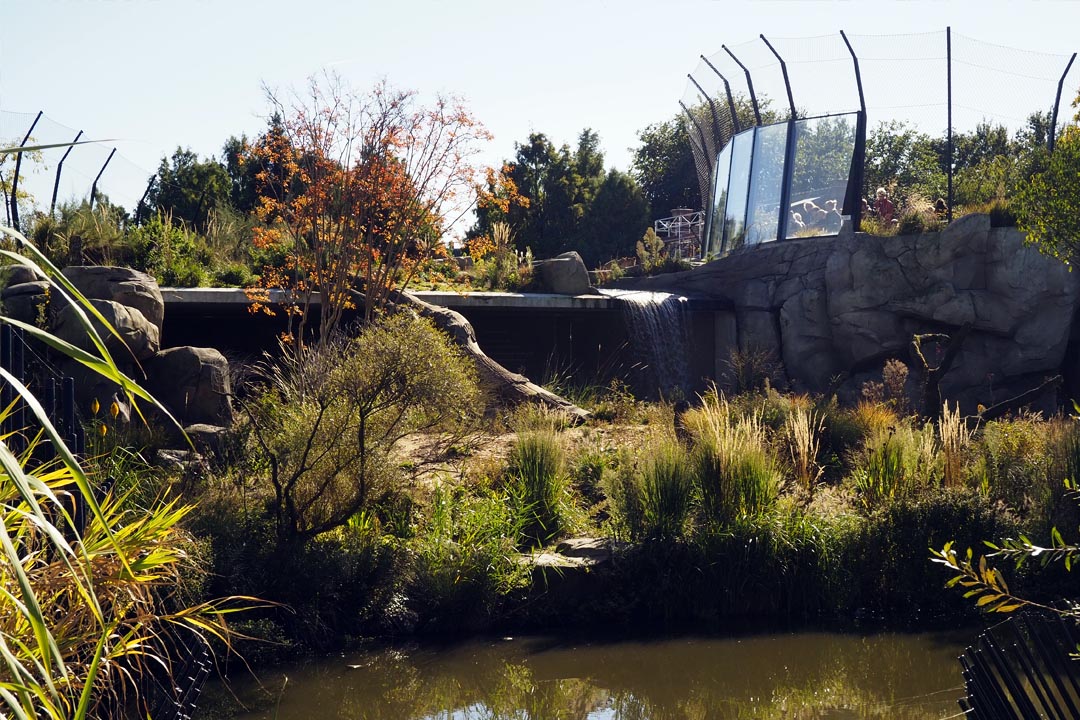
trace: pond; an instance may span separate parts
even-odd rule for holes
[[[359,718],[405,720],[648,720],[724,718],[769,718],[837,720],[876,718],[899,720],[941,719],[958,715],[957,698],[965,694],[957,656],[974,638],[974,632],[942,634],[798,632],[715,638],[689,637],[634,641],[577,641],[549,638],[506,638],[434,647],[416,646],[381,649],[330,658],[260,674],[261,686],[251,678],[234,683],[232,690],[249,709],[230,716],[237,719]],[[213,705],[224,694],[221,688],[209,688],[203,699]]]

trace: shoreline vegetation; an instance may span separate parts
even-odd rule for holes
[[[215,595],[246,593],[283,604],[240,621],[243,632],[263,642],[239,644],[251,663],[272,662],[301,653],[342,649],[361,638],[513,633],[598,627],[721,630],[737,618],[810,622],[854,620],[903,626],[978,621],[978,611],[958,593],[943,589],[949,576],[930,562],[930,553],[951,541],[961,548],[1010,537],[1048,538],[1053,527],[1074,528],[1080,523],[1064,482],[1080,464],[1080,430],[1072,418],[1021,414],[973,427],[948,409],[938,423],[921,420],[907,409],[904,399],[879,384],[867,386],[864,401],[847,409],[831,399],[782,394],[764,384],[731,398],[712,390],[677,418],[671,404],[639,402],[618,384],[574,398],[593,411],[593,419],[573,428],[559,414],[527,407],[493,421],[462,418],[471,428],[440,426],[435,434],[402,436],[406,455],[386,455],[387,481],[332,530],[302,538],[279,533],[266,469],[241,449],[252,441],[242,421],[234,439],[242,464],[221,465],[186,491],[198,493],[200,510],[191,523],[208,566],[203,591]],[[593,567],[539,567],[532,560],[568,537],[598,538],[611,557]],[[1067,594],[1069,578],[1061,567],[1036,572],[1027,567],[1009,581],[1015,593],[1038,599]],[[325,512],[341,497],[323,496]]]

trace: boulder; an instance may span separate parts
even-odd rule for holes
[[[49,283],[41,279],[7,285],[0,294],[3,302],[3,311],[6,316],[30,324],[37,322],[48,301]]]
[[[159,325],[152,323],[137,309],[109,300],[94,299],[90,301],[109,325],[117,331],[122,342],[95,319],[90,319],[109,351],[118,362],[125,362],[129,353],[140,361],[153,357],[160,347],[160,332]],[[53,324],[53,331],[56,336],[80,348],[93,352],[94,346],[80,320],[74,307],[64,303],[57,312]]]
[[[6,270],[6,277],[4,285],[8,287],[38,281],[43,279],[36,271],[24,265],[11,265]]]
[[[197,423],[185,427],[184,431],[195,448],[204,455],[217,456],[223,452],[227,445],[229,437],[229,431],[226,427],[201,423]]]
[[[544,290],[552,293],[572,295],[595,294],[595,289],[591,287],[589,275],[583,260],[577,252],[571,251],[556,256],[552,258],[534,263],[534,272]]]
[[[147,376],[145,387],[156,399],[167,407],[182,424],[203,424],[227,427],[233,422],[229,368],[226,358],[216,349],[185,346],[163,350],[156,354],[143,365]]]
[[[68,266],[62,272],[82,294],[91,299],[109,300],[139,310],[147,320],[154,324],[160,333],[164,315],[164,302],[156,280],[148,274],[126,268],[106,266]]]

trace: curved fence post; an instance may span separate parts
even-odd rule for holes
[[[740,125],[729,82],[709,60],[703,55],[699,56],[717,76],[723,81],[727,98],[729,110],[731,117],[733,130],[732,135],[737,134],[740,130]]]
[[[760,126],[762,123],[758,104],[752,81],[751,73],[726,45],[721,45],[722,49],[733,59],[744,72],[746,79],[755,117],[755,124]]]
[[[1059,81],[1052,113],[1052,117],[1048,140],[1048,149],[1051,154],[1054,150],[1056,134],[1056,126],[1061,96],[1064,82],[1078,53],[1074,52],[1070,58],[1062,75]]]

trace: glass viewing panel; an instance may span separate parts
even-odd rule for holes
[[[724,252],[729,252],[744,245],[746,226],[746,211],[749,192],[749,178],[755,132],[755,128],[736,135],[731,142],[732,149],[725,217],[724,239],[722,246]]]
[[[796,123],[796,140],[789,209],[785,238],[824,236],[838,234],[845,221],[850,223],[850,215],[843,215],[849,175],[855,145],[856,115],[810,118]]]
[[[732,144],[728,143],[719,155],[717,160],[713,193],[714,202],[709,217],[709,227],[706,245],[703,249],[703,257],[707,258],[719,254],[722,247],[725,214],[728,191],[728,184],[732,150]]]
[[[756,244],[776,240],[782,195],[788,127],[788,122],[759,127],[755,136],[751,173],[750,192],[747,210],[747,225],[746,244]]]
[[[751,128],[734,136],[718,155],[713,182],[713,203],[708,209],[706,255],[718,256],[749,244],[756,244],[777,239],[836,235],[851,217],[843,214],[856,142],[858,112],[841,115],[797,120],[789,137],[789,122]],[[787,208],[780,208],[785,196],[783,184],[789,141],[794,143]]]

